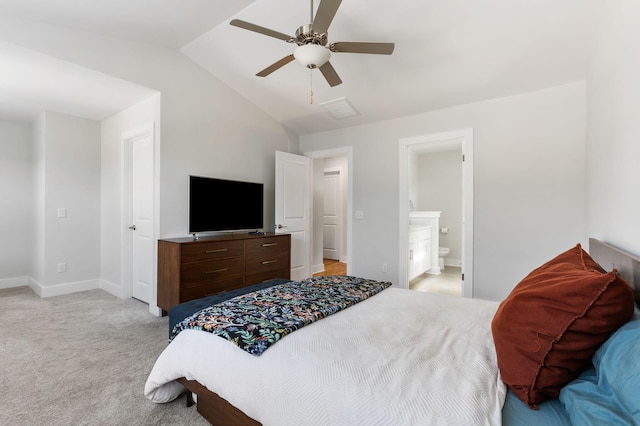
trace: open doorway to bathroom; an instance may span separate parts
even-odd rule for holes
[[[400,248],[401,256],[400,265],[406,265],[406,275],[401,266],[401,280],[409,289],[461,296],[472,297],[472,199],[473,182],[472,167],[472,130],[452,132],[401,140],[400,153]]]

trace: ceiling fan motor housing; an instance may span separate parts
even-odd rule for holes
[[[318,33],[314,31],[311,24],[307,24],[300,27],[296,30],[295,37],[295,41],[298,45],[315,44],[323,46],[327,45],[328,39],[327,33]]]

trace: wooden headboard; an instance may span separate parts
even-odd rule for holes
[[[589,238],[589,252],[593,259],[601,265],[605,270],[609,271],[616,268],[619,274],[633,289],[635,293],[636,304],[640,307],[640,257],[628,253],[609,244],[605,243],[593,238]]]

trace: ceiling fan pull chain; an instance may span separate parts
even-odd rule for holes
[[[309,70],[310,74],[310,104],[313,104],[313,70],[311,69]]]

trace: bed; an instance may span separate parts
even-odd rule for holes
[[[514,290],[515,295],[500,303],[388,288],[346,309],[305,326],[279,340],[259,356],[244,351],[224,338],[194,329],[185,329],[175,336],[156,362],[145,385],[145,396],[156,403],[171,402],[186,390],[196,395],[198,412],[212,424],[250,425],[325,424],[457,424],[560,425],[606,419],[607,424],[640,423],[639,381],[640,315],[629,286],[634,288],[637,302],[640,291],[640,259],[592,238],[589,249],[592,258],[603,268],[585,286],[599,285],[605,276],[611,279],[587,306],[599,317],[612,318],[613,323],[591,334],[599,339],[591,351],[580,347],[580,356],[589,358],[579,367],[564,368],[571,378],[568,384],[548,386],[523,386],[504,363],[523,355],[509,352],[514,345],[501,345],[500,319],[517,325],[509,316],[509,307],[518,311],[521,298],[516,289],[528,295],[527,277]],[[571,329],[562,331],[571,341],[553,342],[554,349],[566,343],[575,348],[575,334],[586,334],[575,325],[581,321],[571,321]],[[616,288],[626,307],[619,310],[614,304],[601,302],[609,292],[608,288]],[[529,275],[548,277],[558,266],[545,264]],[[580,245],[567,251],[584,266]],[[599,392],[617,395],[608,406]],[[622,368],[618,364],[621,356],[633,357]],[[537,366],[537,382],[546,368]],[[615,277],[624,277],[623,287]],[[199,308],[196,302],[187,311]],[[590,270],[600,266],[588,264]],[[556,354],[545,354],[548,360]],[[510,326],[505,335],[509,340]]]

